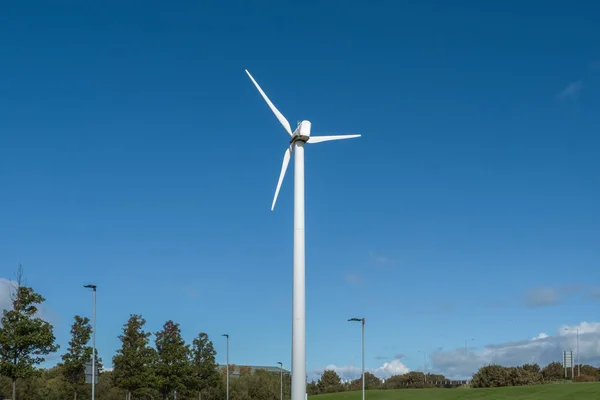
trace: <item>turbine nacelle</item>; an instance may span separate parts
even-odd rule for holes
[[[292,139],[291,142],[293,142],[297,140],[301,141],[306,142],[310,139],[311,123],[311,122],[307,120],[302,120],[298,125],[296,129],[293,133]]]
[[[277,118],[291,138],[290,145],[285,152],[282,167],[280,174],[273,201],[271,210],[273,210],[289,163],[294,146],[294,143],[298,141],[308,143],[310,144],[336,140],[356,138],[361,136],[360,134],[346,135],[322,136],[310,136],[311,130],[311,122],[306,120],[300,122],[294,132],[291,131],[291,127],[288,121],[270,100],[249,72],[248,70],[244,70],[247,74],[261,95]]]

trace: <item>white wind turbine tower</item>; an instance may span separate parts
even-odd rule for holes
[[[305,293],[305,234],[304,173],[304,143],[310,144],[328,141],[360,137],[360,134],[329,136],[310,136],[311,124],[308,120],[301,121],[293,133],[288,121],[272,103],[247,69],[246,72],[262,96],[285,129],[291,138],[289,147],[285,151],[282,166],[271,209],[273,210],[289,163],[292,152],[295,152],[294,177],[294,221],[293,274],[293,315],[292,338],[292,377],[291,400],[305,400],[306,392],[306,334]]]

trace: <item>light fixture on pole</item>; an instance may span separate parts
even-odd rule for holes
[[[95,392],[96,370],[96,348],[95,344],[96,334],[96,293],[97,285],[85,285],[84,288],[88,288],[93,290],[93,304],[92,327],[92,394],[91,399],[95,400]]]
[[[306,333],[305,266],[305,220],[304,187],[304,143],[312,144],[335,140],[355,138],[361,135],[311,136],[311,123],[306,120],[301,121],[293,133],[288,121],[274,105],[248,71],[246,69],[247,74],[263,98],[291,138],[288,147],[285,151],[282,166],[271,209],[273,210],[293,151],[295,152],[294,177],[294,208],[293,287],[292,366],[291,370],[292,374],[291,400],[306,400]]]
[[[362,353],[362,400],[365,400],[365,366],[364,345],[365,341],[364,338],[365,318],[351,318],[347,320],[350,321],[357,322],[361,322],[362,328],[362,347],[361,345]]]
[[[423,358],[424,362],[423,366],[424,380],[425,384],[427,381],[427,376],[426,378],[427,371],[426,367],[427,363],[426,364],[427,353],[428,352],[424,351],[419,350],[418,352],[422,352],[423,354]]]
[[[474,339],[472,338],[470,339],[465,339],[465,353],[468,358],[468,341],[471,340],[469,341],[474,341]]]
[[[282,362],[277,362],[277,363],[280,367],[280,400],[283,400],[283,366]]]
[[[229,336],[230,335],[226,334],[221,335],[226,338],[226,400],[229,400]]]
[[[580,369],[581,367],[579,349],[579,328],[574,328],[576,331],[576,351],[577,367],[578,371],[577,375],[580,376]],[[565,331],[573,330],[574,329],[565,328]]]

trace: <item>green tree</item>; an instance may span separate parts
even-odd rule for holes
[[[163,325],[163,329],[155,333],[155,343],[157,358],[155,366],[156,386],[164,400],[176,390],[180,392],[184,391],[186,387],[185,384],[190,372],[189,358],[189,346],[185,344],[180,331],[179,325],[170,320]]]
[[[325,370],[318,381],[317,385],[318,385],[320,393],[330,393],[337,392],[341,391],[342,386],[341,379],[335,370]]]
[[[65,378],[68,383],[73,394],[74,400],[76,400],[80,388],[85,381],[85,364],[92,359],[92,348],[86,345],[90,339],[92,333],[92,329],[89,318],[76,315],[74,318],[75,320],[71,328],[71,339],[66,353],[62,355],[63,365],[62,370]]]
[[[41,295],[35,292],[32,288],[21,285],[21,270],[19,270],[19,277],[15,292],[12,296],[12,309],[3,311],[0,330],[0,374],[10,378],[12,383],[12,399],[16,400],[16,383],[18,379],[33,377],[36,373],[36,366],[45,361],[45,356],[56,351],[59,347],[55,343],[55,338],[51,324],[36,316],[38,309],[37,305],[42,304],[45,300]]]
[[[150,332],[145,332],[143,328],[146,322],[141,315],[132,314],[123,328],[123,332],[119,337],[122,343],[121,349],[118,350],[113,358],[113,375],[115,384],[126,391],[126,396],[127,400],[131,400],[131,393],[153,386],[153,365],[156,355],[154,349],[148,347]]]
[[[559,362],[552,362],[542,369],[542,373],[543,377],[546,381],[551,381],[560,380],[564,379],[564,370],[562,364]]]
[[[212,342],[206,333],[202,332],[193,340],[190,354],[191,384],[191,388],[197,392],[201,392],[209,388],[216,388],[220,384],[221,380],[216,361],[216,352]]]

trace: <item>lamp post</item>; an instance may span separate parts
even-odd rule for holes
[[[361,322],[362,326],[362,400],[365,400],[365,367],[364,360],[365,362],[364,351],[364,333],[365,323],[365,319],[364,317],[362,318],[354,318],[348,319],[348,321],[359,322]]]
[[[424,362],[423,366],[424,380],[425,384],[427,382],[426,373],[426,362],[427,352],[425,351],[420,351],[420,350],[418,351],[423,353],[423,358]]]
[[[230,335],[226,334],[221,335],[226,338],[226,400],[229,400],[229,336]]]
[[[468,358],[468,341],[471,340],[469,341],[474,341],[474,339],[472,338],[470,339],[465,339],[465,353]]]
[[[282,362],[277,362],[277,363],[280,367],[280,400],[283,400],[283,366]]]
[[[578,371],[578,376],[580,376],[580,367],[581,367],[580,363],[579,344],[579,338],[578,340],[579,332],[579,328],[575,328],[576,332],[576,355]],[[565,328],[565,331],[569,331],[569,328]]]
[[[93,305],[92,328],[92,394],[91,399],[95,400],[95,389],[96,371],[96,367],[95,363],[96,359],[96,349],[95,345],[96,333],[96,292],[97,286],[89,284],[84,286],[84,288],[88,288],[93,290]]]

